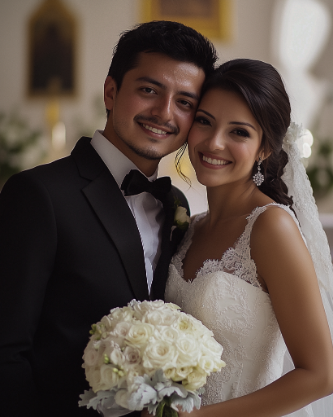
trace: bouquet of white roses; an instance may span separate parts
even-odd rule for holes
[[[108,316],[104,316],[101,321],[92,326],[91,337],[83,355],[86,377],[92,389],[82,395],[79,405],[101,410],[107,416],[119,416],[135,410],[139,411],[147,407],[150,414],[161,416],[167,412],[172,415],[176,415],[177,405],[181,406],[184,411],[192,411],[193,407],[199,408],[201,403],[199,395],[208,375],[213,372],[220,371],[225,364],[221,359],[223,347],[213,339],[213,333],[199,321],[191,316],[180,311],[178,306],[158,300],[140,302],[133,300],[126,307],[113,309]]]

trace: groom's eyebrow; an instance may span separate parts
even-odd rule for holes
[[[232,121],[230,122],[229,123],[229,124],[236,125],[243,125],[248,126],[255,130],[256,131],[255,127],[249,123],[245,122]]]
[[[165,90],[166,90],[166,86],[160,82],[152,78],[147,76],[143,76],[136,79],[136,81],[145,81],[157,86]],[[177,91],[177,94],[179,94],[193,99],[199,101],[199,95],[196,94],[188,91]]]

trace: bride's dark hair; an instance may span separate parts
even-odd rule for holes
[[[279,74],[272,65],[258,60],[242,59],[236,59],[227,62],[218,67],[206,81],[203,87],[202,96],[208,91],[217,88],[238,93],[244,98],[255,118],[261,127],[263,132],[261,148],[265,155],[269,155],[263,162],[261,166],[265,178],[259,189],[268,196],[278,203],[284,204],[292,207],[293,199],[287,195],[288,189],[281,177],[285,166],[288,161],[288,156],[282,148],[282,143],[290,123],[290,117],[291,109],[289,99],[282,80]],[[257,172],[257,162],[254,163],[252,176]]]

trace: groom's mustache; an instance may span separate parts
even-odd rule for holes
[[[160,128],[164,128],[168,133],[177,134],[179,133],[179,128],[168,123],[161,124],[158,118],[152,116],[150,117],[139,115],[138,115],[134,117],[134,121],[141,123],[147,121],[145,122],[150,122],[160,127]]]

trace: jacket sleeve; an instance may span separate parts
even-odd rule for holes
[[[1,414],[8,416],[34,415],[33,411],[38,408],[38,396],[34,384],[31,363],[33,342],[43,305],[45,290],[52,270],[56,248],[56,232],[55,221],[51,201],[46,189],[41,182],[33,178],[28,171],[14,176],[7,182],[0,195],[0,336],[0,369],[1,381],[0,394]]]

